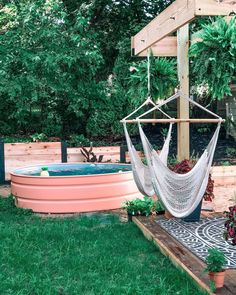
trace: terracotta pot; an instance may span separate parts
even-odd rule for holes
[[[168,220],[169,219],[173,218],[173,216],[169,211],[165,210],[165,216]]]
[[[220,272],[210,272],[208,273],[209,275],[210,280],[214,282],[215,283],[215,287],[218,288],[219,288],[223,287],[224,283],[225,275],[225,270],[224,270]]]

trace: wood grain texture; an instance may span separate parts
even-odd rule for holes
[[[10,180],[10,172],[17,168],[24,166],[36,165],[37,164],[57,163],[61,163],[61,142],[36,142],[34,143],[7,143],[4,145],[5,159],[5,176],[6,180]]]
[[[234,0],[195,0],[196,4],[195,5],[195,15],[198,16],[198,15],[201,16],[207,15],[211,16],[218,15],[228,15],[232,12],[235,12],[236,14],[236,1]]]
[[[134,51],[135,55],[139,54],[143,51],[170,34],[176,30],[192,20],[195,16],[195,0],[176,0],[146,26],[137,34],[133,38]]]
[[[177,100],[177,110],[178,118],[185,119],[189,120],[189,102],[184,98],[189,96],[189,58],[188,54],[189,48],[189,24],[187,24],[180,28],[177,33],[178,45],[177,43],[178,53],[178,78],[180,86],[181,96]],[[190,140],[189,127],[189,123],[183,121],[178,123],[177,130],[177,158],[179,162],[185,159],[189,159],[190,155]]]
[[[210,294],[212,294],[209,288],[209,280],[207,274],[202,271],[205,267],[205,263],[197,257],[165,231],[156,223],[154,221],[155,218],[161,218],[159,217],[154,217],[153,219],[149,217],[134,217],[133,219],[134,223],[138,226],[148,240],[153,241],[154,243],[160,250],[164,255],[169,257],[173,263],[173,264],[182,269],[195,280],[199,287],[206,291]],[[227,270],[224,287],[215,291],[215,294],[224,295],[236,295],[236,269],[231,269]],[[220,215],[218,214],[212,215],[216,217]]]
[[[197,16],[204,16],[208,15],[210,16],[219,15],[226,16],[233,12],[236,13],[236,0],[176,0],[161,13],[155,18],[138,33],[132,38],[132,48],[134,48],[134,55],[138,55],[142,54],[145,56],[144,50],[146,50],[181,27],[190,22]]]
[[[158,42],[154,44],[150,47],[152,51],[153,56],[166,57],[176,57],[177,55],[177,38],[174,36],[167,36]],[[149,51],[145,50],[139,54],[140,57],[148,56],[148,52]]]

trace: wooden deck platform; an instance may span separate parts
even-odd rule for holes
[[[160,250],[164,255],[169,257],[173,264],[187,272],[196,282],[199,286],[201,288],[205,290],[210,294],[212,294],[209,287],[209,282],[208,275],[203,272],[205,265],[203,261],[193,254],[179,242],[171,236],[156,223],[153,219],[160,218],[159,216],[153,217],[146,217],[140,216],[138,217],[133,217],[133,221],[140,229],[148,240],[153,241],[154,243]],[[236,295],[236,269],[231,269],[227,270],[224,287],[216,290],[214,294],[227,295]]]

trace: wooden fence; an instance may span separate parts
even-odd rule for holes
[[[79,147],[75,148],[68,148],[65,142],[49,142],[27,143],[4,143],[0,141],[0,185],[10,180],[10,172],[19,167],[40,164],[57,163],[66,162],[70,163],[75,162],[84,162],[84,158]],[[115,163],[119,162],[123,163],[131,161],[130,160],[127,150],[127,146],[96,147],[92,148],[96,156],[103,155],[103,162],[111,162]],[[212,174],[213,178],[215,181],[215,185],[236,185],[236,166],[230,166],[228,167],[213,167]]]
[[[0,142],[0,184],[10,180],[10,172],[19,167],[40,164],[68,162],[70,163],[75,162],[84,162],[85,160],[82,154],[81,155],[80,147],[74,148],[68,148],[65,142],[48,142],[26,143],[6,143]],[[103,162],[111,162],[115,163],[120,162],[125,162],[126,157],[125,153],[127,149],[119,146],[113,146],[109,147],[94,147],[93,150],[96,156],[103,155]]]

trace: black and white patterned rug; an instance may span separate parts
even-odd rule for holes
[[[236,268],[236,247],[229,243],[231,242],[226,242],[223,237],[224,227],[225,218],[205,218],[198,222],[185,222],[181,220],[177,219],[171,219],[167,220],[165,219],[156,221],[160,226],[197,256],[201,259],[205,260],[209,248],[215,247],[223,251],[227,260],[226,268]]]

